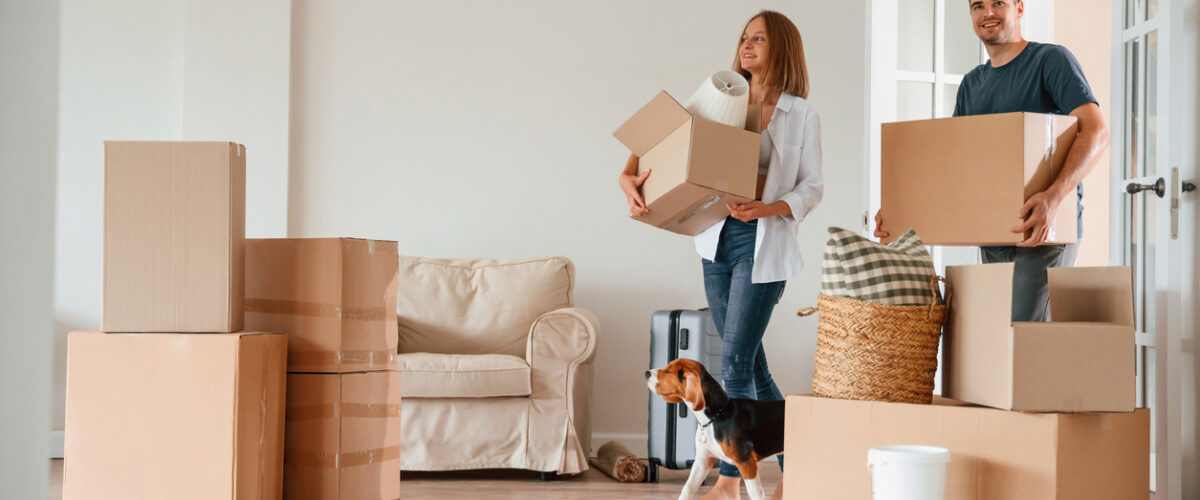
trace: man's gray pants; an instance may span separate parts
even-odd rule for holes
[[[981,247],[981,258],[983,263],[1013,262],[1014,268],[1012,302],[1012,321],[1049,321],[1047,271],[1048,267],[1069,267],[1073,265],[1078,251],[1078,244],[1065,245],[1044,245],[1036,247]]]

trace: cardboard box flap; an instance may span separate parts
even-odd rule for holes
[[[1013,271],[1014,267],[1012,263],[989,264],[947,267],[947,278],[952,288],[952,315],[957,317],[950,320],[960,319],[975,324],[994,325],[998,324],[1011,325],[1011,306]]]
[[[749,106],[746,119],[745,130],[756,133],[761,133],[762,113],[763,109],[761,103]]]
[[[691,142],[692,151],[688,167],[687,178],[689,182],[721,192],[749,199],[755,198],[757,163],[762,136],[745,131],[731,130],[731,127],[704,119],[697,118],[693,121]]]
[[[692,118],[685,108],[664,91],[660,91],[653,99],[639,110],[612,134],[636,156],[641,157],[665,137]]]
[[[951,286],[950,314],[943,339],[943,394],[960,399],[999,407],[1010,406],[1013,368],[1010,337],[1012,329],[1011,307],[1013,263],[998,263],[994,264],[946,267],[947,279]]]
[[[1132,268],[1127,266],[1104,267],[1048,268],[1049,302],[1052,322],[1092,322],[1111,323],[1131,327],[1135,326]]]

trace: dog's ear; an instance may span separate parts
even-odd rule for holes
[[[694,370],[687,370],[685,374],[686,381],[685,394],[685,399],[693,403],[693,411],[702,411],[705,406],[705,402],[703,390],[699,374]]]
[[[664,400],[669,403],[679,403],[683,401],[681,397],[669,395],[663,395]]]

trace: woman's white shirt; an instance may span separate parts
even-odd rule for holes
[[[798,225],[823,197],[823,181],[821,173],[820,123],[817,113],[804,99],[784,92],[780,97],[762,140],[771,142],[772,151],[766,181],[762,195],[762,202],[767,204],[783,200],[790,208],[790,214],[772,216],[758,219],[752,275],[753,284],[787,280],[803,269],[803,260],[799,252]],[[721,220],[694,238],[696,248],[701,257],[713,261],[725,220]]]

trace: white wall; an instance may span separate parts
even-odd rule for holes
[[[810,389],[816,319],[794,317],[796,308],[815,304],[826,225],[856,227],[864,206],[866,39],[866,8],[856,2],[769,2],[755,6],[706,1],[682,6],[627,0],[595,4],[532,1],[499,5],[465,1],[426,3],[356,0],[347,2],[282,1],[253,5],[180,0],[96,6],[77,0],[64,2],[57,276],[58,389],[54,428],[62,428],[62,374],[67,330],[100,327],[102,144],[107,139],[232,139],[249,146],[247,236],[330,236],[396,239],[405,254],[447,257],[507,257],[562,254],[577,262],[577,303],[598,313],[602,326],[597,365],[594,431],[604,436],[629,438],[634,446],[645,431],[646,392],[639,375],[647,366],[649,316],[654,309],[705,306],[699,261],[689,239],[629,221],[615,180],[627,154],[610,132],[661,88],[685,99],[707,73],[728,67],[743,23],[761,7],[775,8],[791,16],[804,35],[813,86],[810,100],[823,117],[826,199],[802,226],[802,245],[810,268],[791,282],[767,333],[768,359],[784,393]]]
[[[102,303],[103,140],[174,140],[180,136],[180,98],[182,90],[182,1],[143,0],[126,2],[118,6],[93,2],[63,0],[61,12],[61,44],[58,147],[59,165],[56,226],[55,305],[55,401],[52,429],[63,429],[65,398],[66,333],[73,330],[99,329]]]
[[[247,237],[283,237],[286,231],[288,102],[290,38],[290,1],[284,0],[265,2],[146,0],[100,3],[77,0],[63,0],[61,18],[61,71],[59,157],[55,299],[55,404],[51,428],[63,429],[65,390],[66,335],[70,330],[100,329],[102,300],[103,140],[233,140],[247,145]]]
[[[51,414],[51,374],[53,319],[53,269],[58,73],[58,1],[29,0],[0,2],[0,65],[6,76],[0,79],[0,235],[0,334],[0,431],[0,498],[29,499],[46,498],[49,470],[46,422]]]
[[[261,0],[250,2],[231,0],[192,0],[185,3],[183,43],[184,51],[181,135],[183,140],[236,141],[247,146],[247,190],[246,237],[287,237],[287,167],[288,161],[291,0]]]
[[[562,253],[576,261],[578,304],[597,312],[602,326],[597,358],[593,428],[600,436],[645,434],[647,393],[641,375],[648,365],[649,317],[655,309],[705,306],[699,259],[689,239],[629,220],[615,179],[628,153],[610,133],[661,88],[685,99],[709,72],[729,67],[744,22],[759,9],[751,5],[710,1],[681,4],[633,1],[593,3],[553,2],[493,3],[456,1],[424,4],[361,0],[348,2],[295,1],[293,9],[292,141],[289,234],[298,237],[347,235],[398,240],[403,254],[445,257],[511,257]],[[784,393],[810,390],[816,320],[796,318],[795,309],[815,304],[826,225],[857,227],[863,204],[866,48],[865,7],[858,2],[765,2],[789,15],[802,30],[812,81],[811,100],[823,119],[826,199],[802,226],[802,246],[810,268],[791,282],[765,337],[769,363]]]

